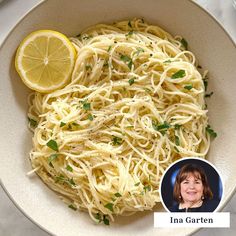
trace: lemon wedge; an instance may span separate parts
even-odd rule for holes
[[[28,87],[39,92],[43,93],[47,93],[63,87],[70,81],[70,79],[74,64],[76,55],[76,52],[72,44],[66,36],[58,32],[50,30],[40,30],[31,33],[22,41],[17,50],[15,60],[15,65],[16,69],[22,80]]]

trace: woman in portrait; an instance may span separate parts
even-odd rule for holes
[[[172,212],[213,212],[217,207],[220,201],[213,200],[213,194],[208,183],[207,177],[203,168],[195,164],[187,164],[182,167],[177,175],[174,186],[173,197],[177,204],[174,204],[169,210]]]

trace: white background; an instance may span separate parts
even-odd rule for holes
[[[0,186],[0,236],[50,236],[43,231],[37,226],[30,221],[18,210],[8,198],[4,192]],[[11,28],[12,28],[22,15],[23,15],[32,7],[41,0],[0,0],[0,45],[3,40]],[[231,36],[236,43],[236,10],[232,6],[232,0],[196,0],[197,4],[198,3],[210,12],[221,23]],[[224,210],[231,212],[231,229],[203,229],[194,234],[194,236],[219,236],[223,235],[232,236],[236,235],[236,194],[227,205]]]

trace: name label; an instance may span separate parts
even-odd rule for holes
[[[155,212],[154,215],[154,227],[163,228],[168,227],[168,228],[195,227],[207,227],[207,228],[211,227],[218,228],[229,228],[230,226],[230,213],[228,212],[217,212],[213,213],[207,212],[202,212],[192,213],[194,212],[188,213],[190,212],[182,213],[169,213],[161,212],[159,213]]]

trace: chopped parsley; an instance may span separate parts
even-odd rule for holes
[[[134,33],[134,31],[130,31],[125,35],[128,37],[133,35]]]
[[[91,104],[85,101],[81,104],[83,104],[83,109],[86,110],[86,111],[91,109]]]
[[[194,87],[191,85],[185,85],[184,88],[188,90],[190,90]]]
[[[174,148],[179,154],[179,151],[177,147],[175,145]]]
[[[118,192],[114,194],[116,197],[121,197],[122,195]]]
[[[136,53],[135,51],[134,55],[137,54],[135,55],[139,56],[139,54],[144,52],[144,49],[139,47],[138,46]]]
[[[46,145],[50,148],[55,151],[58,151],[58,145],[56,141],[51,139],[52,140],[48,141]]]
[[[210,98],[213,94],[213,92],[209,92],[211,93],[205,94],[206,99],[207,98]]]
[[[180,41],[185,50],[188,50],[188,42],[183,38],[182,37],[181,41]]]
[[[164,63],[169,63],[173,62],[169,59],[163,62]]]
[[[137,186],[141,185],[140,184],[140,182],[138,182],[134,185]]]
[[[128,80],[129,85],[132,85],[134,82],[134,78],[132,78]]]
[[[37,121],[29,117],[28,118],[29,123],[32,128],[36,128],[38,124]]]
[[[89,114],[88,117],[88,118],[91,122],[94,118],[92,114]]]
[[[166,121],[162,124],[158,124],[158,123],[153,121],[152,124],[152,125],[155,131],[156,129],[156,131],[167,130],[169,127],[170,129],[170,123],[169,125]]]
[[[66,168],[68,171],[73,172],[73,168],[69,165],[67,165]]]
[[[77,207],[75,205],[71,204],[67,206],[69,207],[69,208],[75,211],[77,210]]]
[[[87,65],[85,66],[86,70],[91,70],[92,68],[92,66],[91,65]]]
[[[53,161],[58,158],[58,154],[56,153],[52,154],[48,157],[48,162],[51,167],[53,167],[52,161]]]
[[[121,145],[122,143],[122,138],[114,136],[113,135],[112,141],[113,143],[111,144],[116,145]]]
[[[151,186],[149,185],[144,186],[143,188],[146,194],[147,191],[151,191]]]
[[[175,124],[174,127],[176,130],[180,129],[181,126],[183,126],[179,124]]]
[[[103,206],[113,212],[113,208],[114,204],[112,203],[108,203],[105,205]]]
[[[185,70],[182,70],[182,69],[178,71],[171,76],[172,79],[182,78],[186,75]]]
[[[108,53],[111,49],[113,47],[110,45],[107,50]]]
[[[110,223],[109,222],[109,218],[108,220],[104,214],[103,217],[103,221],[105,225],[109,225]]]
[[[178,147],[180,145],[180,141],[179,137],[175,135],[175,143]]]
[[[217,133],[209,126],[211,125],[207,125],[206,130],[210,135],[212,138],[216,138],[217,137]]]
[[[204,79],[203,77],[204,88],[205,86],[205,91],[207,91],[208,83],[208,78],[206,76]]]
[[[132,27],[131,22],[129,20],[128,25],[131,29]]]
[[[126,63],[130,70],[132,68],[132,64],[133,64],[132,60],[129,56],[125,55],[121,55],[120,58],[122,61]]]
[[[56,176],[55,180],[56,184],[58,182],[64,183],[70,186],[76,186],[75,182],[74,182],[73,178],[71,179],[65,177],[61,174],[62,175]]]
[[[66,123],[62,122],[60,123],[60,127],[62,127],[66,125]]]

